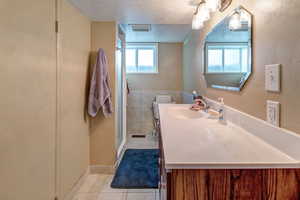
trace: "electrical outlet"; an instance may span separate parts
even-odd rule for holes
[[[279,102],[271,101],[268,100],[267,103],[267,122],[268,122],[274,125],[274,126],[278,126],[279,128],[280,124],[280,104]]]
[[[281,83],[280,76],[280,64],[275,64],[273,65],[266,65],[265,68],[265,89],[268,91],[276,92],[280,92],[280,81]]]

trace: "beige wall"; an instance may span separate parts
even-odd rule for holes
[[[67,0],[62,0],[61,8],[60,31],[60,61],[59,70],[60,74],[59,83],[60,96],[59,101],[60,108],[59,123],[60,129],[59,133],[60,137],[59,146],[60,144],[59,152],[59,196],[61,200],[69,193],[74,185],[78,180],[86,171],[89,165],[89,126],[88,119],[86,115],[86,98],[87,82],[89,63],[89,58],[91,46],[91,23],[89,19],[81,15],[79,11],[72,6]]]
[[[182,90],[182,43],[158,43],[158,68],[159,74],[127,74],[127,78],[129,83],[130,88],[133,90]]]
[[[55,15],[55,5],[53,0],[30,0],[26,1],[12,0],[1,0],[0,7],[1,14],[0,21],[0,92],[0,191],[0,200],[53,200],[54,195],[55,167],[55,131],[56,91],[56,68]]]
[[[280,101],[282,110],[281,115],[281,123],[282,127],[300,133],[300,119],[298,116],[300,112],[300,103],[299,99],[300,95],[298,86],[300,82],[300,53],[300,26],[297,25],[300,17],[300,1],[296,0],[292,0],[288,1],[284,0],[255,1],[251,0],[233,0],[232,5],[223,13],[218,12],[205,26],[201,32],[197,31],[193,32],[188,38],[184,47],[183,57],[184,63],[183,75],[184,79],[184,91],[191,91],[195,89],[201,90],[202,94],[216,100],[219,97],[224,97],[226,104],[259,118],[266,119],[266,100],[271,100]],[[203,40],[206,34],[221,20],[231,11],[241,4],[254,15],[253,40],[253,50],[254,54],[253,61],[253,73],[243,90],[238,93],[206,88],[205,80],[202,74],[202,50]],[[266,92],[264,88],[264,65],[278,63],[282,64],[282,90],[280,94]]]
[[[114,166],[116,159],[115,134],[115,118],[114,114],[108,118],[104,118],[101,110],[95,119],[94,117],[91,121],[90,153],[91,161],[91,165]],[[116,22],[92,22],[92,42],[91,46],[93,54],[92,60],[95,60],[95,54],[99,48],[103,48],[106,54],[108,59],[110,80],[110,84],[113,98],[113,102],[115,102],[115,58],[116,36]]]
[[[0,200],[53,200],[57,190],[60,200],[66,195],[86,170],[89,164],[89,126],[84,116],[87,73],[90,49],[91,25],[90,21],[71,6],[65,0],[59,1],[60,24],[59,57],[56,56],[57,46],[55,29],[56,11],[55,1],[38,1],[34,0],[26,1],[5,0],[1,5],[0,31],[1,35],[0,62],[0,85],[1,91],[0,116],[1,120],[0,131]],[[55,181],[56,172],[58,172],[58,182]],[[56,63],[57,59],[61,62],[57,67]],[[56,154],[58,163],[56,169]]]
[[[127,134],[147,134],[152,132],[153,126],[152,103],[156,95],[161,94],[171,95],[176,102],[181,102],[182,80],[182,51],[183,43],[158,43],[158,74],[127,74],[128,83],[131,91],[128,96],[127,119]]]

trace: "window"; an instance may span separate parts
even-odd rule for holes
[[[128,43],[126,49],[126,72],[129,73],[158,73],[157,61],[158,61],[157,57],[158,55],[157,44],[135,43]]]
[[[208,73],[243,73],[248,71],[249,60],[248,59],[249,57],[248,52],[248,45],[246,44],[223,44],[211,43],[207,43],[206,46],[206,56],[207,54],[206,61],[206,69]]]

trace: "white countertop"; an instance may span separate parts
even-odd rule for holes
[[[216,119],[210,119],[207,113],[200,111],[197,112],[189,110],[191,105],[183,104],[160,104],[159,107],[162,142],[164,150],[165,166],[168,169],[172,169],[219,168],[229,168],[233,169],[240,168],[299,168],[299,162],[270,145],[254,135],[231,123],[223,124]]]

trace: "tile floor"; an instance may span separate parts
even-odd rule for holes
[[[107,174],[92,174],[87,177],[87,178],[84,183],[79,190],[77,194],[73,200],[159,200],[159,191],[155,189],[114,189],[110,187],[110,184],[113,178],[113,175]]]
[[[114,189],[109,186],[113,178],[113,174],[90,174],[87,178],[75,196],[73,200],[159,200],[159,191],[156,189]],[[145,138],[132,138],[129,136],[127,140],[128,141],[125,147],[126,148],[146,149],[153,148],[158,148],[158,144],[157,137],[149,135]]]
[[[152,134],[146,134],[146,138],[132,138],[130,134],[127,138],[127,142],[125,146],[126,149],[132,148],[135,149],[153,149],[158,148],[158,137],[156,136],[152,136]]]

